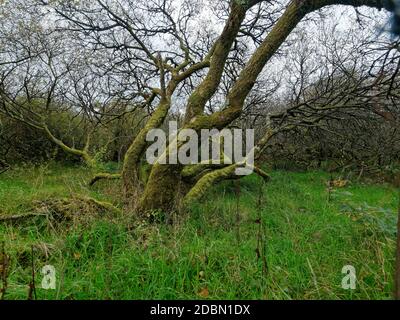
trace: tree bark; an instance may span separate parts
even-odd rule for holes
[[[215,93],[220,83],[226,61],[233,43],[239,31],[241,25],[244,19],[248,8],[237,1],[232,1],[230,14],[223,30],[214,47],[209,69],[206,77],[194,91],[189,98],[186,109],[185,124],[191,123],[196,116],[203,113],[205,104]],[[156,210],[168,211],[172,209],[178,198],[179,189],[183,182],[180,175],[183,166],[179,164],[175,165],[165,165],[157,164],[154,165],[145,188],[144,193],[140,201],[139,210],[142,212]]]
[[[216,43],[208,74],[190,96],[187,104],[184,124],[184,128],[190,128],[198,132],[202,129],[209,129],[213,128],[220,129],[224,128],[241,115],[245,100],[252,89],[257,78],[267,63],[298,24],[307,14],[326,6],[337,4],[356,6],[366,5],[380,9],[384,7],[383,1],[377,0],[292,0],[283,14],[262,43],[257,49],[239,75],[228,95],[226,103],[226,108],[211,115],[204,115],[204,106],[214,94],[218,88],[229,51],[238,33],[248,8],[237,1],[232,2],[230,15],[222,33]],[[181,178],[186,175],[182,171],[184,167],[180,164],[172,165],[155,164],[153,167],[140,202],[139,208],[141,212],[155,210],[168,211],[172,209],[182,194],[186,194],[183,203],[187,205],[200,197],[212,185],[227,178],[231,178],[238,165],[233,165],[222,168],[217,168],[201,177],[194,185],[189,185]],[[267,139],[274,132],[266,132]]]
[[[144,152],[148,144],[146,137],[149,131],[153,129],[161,126],[165,119],[171,106],[170,98],[161,100],[157,108],[144,127],[136,137],[130,146],[125,156],[123,164],[122,175],[123,182],[125,193],[129,196],[134,194],[135,189],[139,187],[140,183],[140,162]]]

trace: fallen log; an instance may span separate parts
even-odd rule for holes
[[[36,201],[32,203],[31,212],[27,213],[11,215],[6,215],[0,216],[0,223],[5,222],[13,222],[38,217],[50,217],[60,221],[65,220],[70,220],[75,216],[82,212],[91,213],[111,213],[117,215],[123,214],[121,210],[110,203],[97,200],[93,198],[78,195],[71,198],[51,199],[40,201]]]

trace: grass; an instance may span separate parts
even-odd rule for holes
[[[393,291],[393,276],[397,191],[388,185],[378,185],[353,182],[345,187],[333,190],[329,202],[326,184],[330,176],[323,172],[290,172],[278,171],[271,173],[273,180],[265,186],[256,175],[240,180],[240,192],[235,182],[226,182],[213,188],[202,202],[194,205],[189,213],[177,217],[173,225],[136,222],[132,231],[127,231],[126,225],[134,219],[128,214],[124,217],[100,216],[84,216],[73,223],[66,223],[56,226],[42,219],[21,223],[0,225],[0,241],[5,243],[6,252],[11,256],[6,299],[27,299],[28,286],[32,278],[31,253],[33,245],[37,299],[390,299]],[[25,212],[31,209],[32,201],[55,197],[66,197],[76,194],[86,195],[118,204],[118,182],[104,181],[91,190],[86,186],[90,173],[83,168],[50,165],[33,168],[27,167],[11,171],[0,176],[0,214],[5,215]],[[56,268],[57,285],[56,290],[41,289],[41,268],[48,263]],[[340,286],[344,276],[341,272],[344,265],[353,265],[357,273],[357,290],[345,290]]]

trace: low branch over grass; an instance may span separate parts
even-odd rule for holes
[[[94,176],[89,183],[89,186],[93,186],[94,184],[100,180],[116,180],[121,178],[121,174],[117,174],[103,173],[99,173]]]
[[[89,210],[98,213],[111,213],[117,215],[122,215],[123,211],[110,203],[85,196],[78,195],[71,198],[51,199],[33,202],[31,212],[21,214],[0,216],[0,223],[13,222],[39,217],[51,217],[57,220],[68,220],[79,214],[79,213],[88,211],[88,205],[91,209]]]

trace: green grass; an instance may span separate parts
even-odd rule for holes
[[[330,176],[322,172],[293,173],[280,171],[271,173],[273,180],[265,186],[256,175],[240,180],[240,196],[238,201],[235,192],[237,188],[233,182],[226,182],[213,188],[201,203],[195,204],[190,213],[179,216],[173,225],[136,223],[130,232],[125,226],[134,219],[128,214],[124,217],[88,217],[77,222],[55,226],[41,220],[33,220],[29,223],[7,224],[0,225],[0,241],[4,241],[7,253],[11,256],[10,274],[8,280],[7,299],[26,299],[31,278],[31,248],[33,244],[37,299],[307,299],[390,299],[393,291],[393,276],[396,212],[398,200],[397,191],[388,185],[378,185],[353,182],[345,187],[334,190],[329,201],[326,183]],[[82,194],[118,204],[118,182],[102,182],[95,188],[89,189],[86,183],[90,175],[85,168],[50,166],[20,168],[0,176],[0,213],[4,215],[27,212],[34,200]],[[45,290],[41,288],[41,268],[47,264],[55,265],[57,273],[57,290]],[[353,265],[357,272],[357,290],[341,289],[342,269],[344,265]]]

